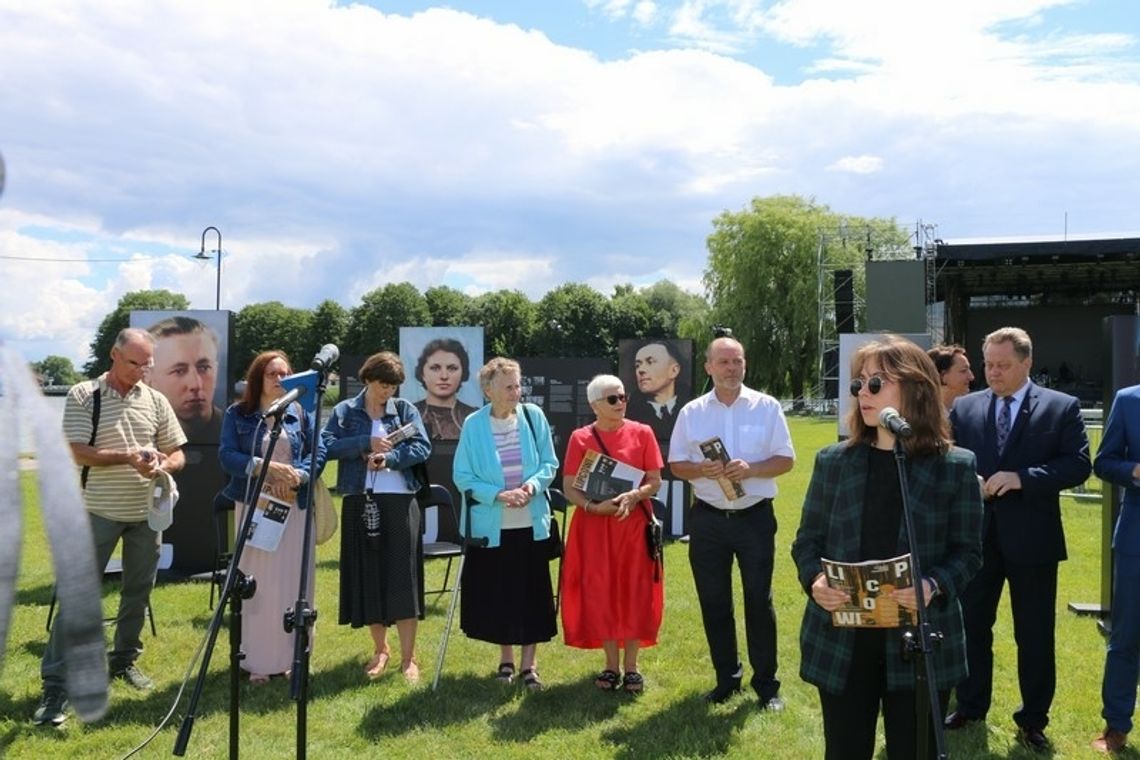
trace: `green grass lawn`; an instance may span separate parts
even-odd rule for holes
[[[338,540],[319,548],[316,603],[321,615],[316,627],[308,721],[308,750],[313,757],[364,757],[453,758],[730,757],[815,758],[823,753],[817,692],[798,678],[798,628],[805,600],[788,553],[816,449],[835,439],[835,421],[791,420],[799,460],[797,467],[779,480],[777,558],[774,584],[779,629],[780,673],[787,710],[774,715],[757,711],[755,696],[748,692],[721,706],[707,706],[700,697],[713,681],[684,543],[670,544],[666,551],[666,611],[659,644],[641,657],[648,688],[640,699],[597,692],[591,681],[602,663],[600,653],[569,649],[557,643],[539,647],[539,663],[548,690],[534,695],[497,685],[490,677],[498,661],[497,647],[466,640],[455,625],[439,692],[429,691],[449,597],[429,597],[429,614],[420,627],[418,654],[424,681],[417,687],[406,685],[395,666],[382,678],[369,683],[361,671],[372,650],[367,632],[336,625]],[[0,755],[13,758],[120,757],[148,736],[169,709],[210,618],[208,584],[162,583],[153,594],[159,636],[143,635],[146,651],[138,664],[157,681],[156,692],[140,696],[120,682],[113,683],[109,715],[93,726],[71,718],[60,729],[36,728],[29,723],[40,694],[39,661],[45,642],[44,623],[54,581],[38,509],[25,509],[25,544],[12,627],[0,679]],[[1048,733],[1060,757],[1093,756],[1087,745],[1101,725],[1099,691],[1105,645],[1092,619],[1076,617],[1065,610],[1067,602],[1099,600],[1100,504],[1069,501],[1063,506],[1070,559],[1061,565],[1058,605],[1058,688]],[[956,758],[1034,757],[1016,744],[1011,714],[1018,705],[1012,626],[1005,602],[996,625],[995,699],[988,726],[976,726],[948,737],[950,752]],[[242,753],[250,757],[293,756],[296,706],[288,697],[288,684],[277,679],[265,687],[242,686]],[[213,659],[187,757],[226,757],[228,750],[228,645],[224,631]],[[171,723],[140,756],[170,756],[188,693]],[[442,581],[444,562],[428,563],[428,589]],[[113,584],[106,585],[104,609],[113,610],[117,597]],[[25,492],[34,504],[33,478],[23,473]]]

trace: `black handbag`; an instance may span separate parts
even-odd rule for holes
[[[550,535],[545,541],[547,548],[547,557],[549,561],[554,561],[559,559],[563,556],[564,546],[558,522],[549,506],[550,502],[549,491],[543,493],[547,498],[548,508],[551,512],[550,525]],[[538,440],[529,410],[525,405],[520,405],[527,420],[536,449],[539,449]]]

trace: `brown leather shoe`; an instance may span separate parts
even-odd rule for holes
[[[966,727],[981,720],[980,718],[974,718],[966,716],[957,711],[953,711],[944,719],[944,727],[948,730],[958,730]]]
[[[1120,751],[1125,747],[1127,740],[1127,734],[1109,727],[1106,727],[1100,736],[1097,737],[1092,743],[1093,749],[1103,753],[1115,753]]]

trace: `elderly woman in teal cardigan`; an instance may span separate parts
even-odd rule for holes
[[[551,514],[545,495],[558,466],[548,422],[539,407],[520,403],[520,367],[513,359],[494,358],[479,371],[480,384],[490,403],[465,418],[453,464],[453,481],[464,500],[461,529],[470,521],[470,536],[477,540],[468,552],[462,577],[461,628],[468,637],[500,645],[500,656],[495,678],[507,685],[515,679],[514,645],[521,646],[519,675],[528,690],[542,689],[536,662],[537,643],[551,640],[556,634],[555,611],[548,563],[551,558],[550,528]]]
[[[950,444],[948,424],[941,407],[939,377],[931,360],[919,346],[893,335],[860,347],[853,356],[851,394],[856,397],[849,420],[850,439],[819,451],[791,552],[808,598],[801,628],[801,678],[819,688],[827,758],[872,758],[878,714],[883,712],[888,758],[925,756],[917,750],[916,703],[913,665],[901,658],[903,626],[883,628],[837,627],[831,613],[854,601],[841,589],[830,586],[820,564],[822,558],[845,562],[889,559],[912,551],[907,542],[892,433],[878,424],[881,410],[893,406],[910,424],[914,435],[903,442],[909,469],[907,477],[928,620],[945,637],[934,655],[934,672],[929,675],[938,688],[942,712],[951,689],[966,672],[965,639],[959,596],[981,565],[983,509],[973,453]],[[880,609],[915,610],[917,596],[913,585],[886,591],[876,600]],[[927,750],[934,757],[933,740]]]

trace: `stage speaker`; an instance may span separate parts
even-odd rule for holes
[[[866,332],[927,333],[927,322],[925,276],[925,261],[898,260],[894,261],[868,261],[865,266],[866,278]]]
[[[834,271],[834,293],[836,333],[855,333],[853,271],[849,269],[842,269]],[[831,377],[834,373],[828,372],[826,376]]]

